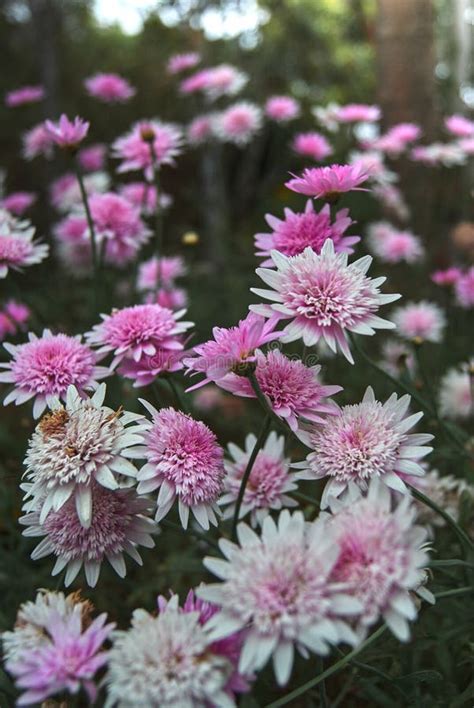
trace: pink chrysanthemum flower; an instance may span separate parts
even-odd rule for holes
[[[201,69],[201,70],[189,76],[180,83],[179,89],[182,94],[188,95],[203,91],[208,86],[209,80],[209,69]]]
[[[344,232],[354,223],[350,217],[347,209],[339,210],[335,215],[334,223],[331,219],[331,213],[329,205],[325,205],[318,213],[315,209],[312,201],[308,200],[304,212],[295,212],[285,207],[283,220],[268,214],[264,217],[273,231],[269,233],[260,233],[255,235],[256,256],[265,257],[260,266],[267,267],[273,267],[273,261],[270,255],[272,250],[276,250],[287,256],[294,256],[303,252],[306,247],[311,247],[315,253],[319,254],[327,238],[334,242],[336,252],[353,253],[352,246],[360,241],[360,236],[345,236]]]
[[[12,193],[3,198],[1,202],[1,207],[7,210],[12,214],[16,216],[21,216],[34,204],[37,199],[37,194],[31,192],[21,191]]]
[[[163,349],[158,349],[154,355],[143,355],[138,362],[133,359],[127,358],[122,361],[116,370],[118,374],[134,382],[132,387],[137,388],[149,385],[153,383],[159,375],[166,373],[171,373],[184,369],[183,361],[184,351],[175,351]]]
[[[174,312],[157,304],[141,304],[113,311],[110,315],[102,315],[103,322],[94,326],[91,332],[85,334],[89,344],[99,347],[99,354],[114,352],[111,368],[115,368],[123,359],[130,358],[139,363],[144,355],[153,356],[162,349],[174,351],[179,351],[184,348],[180,336],[194,323],[177,321],[184,315],[185,310]]]
[[[218,651],[213,652],[213,645],[200,621],[200,611],[184,612],[178,607],[179,597],[175,594],[158,614],[151,614],[142,609],[134,610],[131,628],[126,631],[116,631],[109,657],[106,680],[109,706],[142,706],[161,708],[211,706],[222,708],[235,708],[235,702],[228,692],[235,670],[234,661]]]
[[[348,104],[339,107],[335,113],[336,120],[342,123],[369,122],[377,122],[381,117],[381,111],[379,107],[374,105],[361,104],[357,104]]]
[[[76,695],[82,686],[86,692],[90,701],[94,703],[97,693],[94,678],[95,674],[107,662],[107,653],[100,649],[114,628],[114,624],[105,625],[107,614],[102,614],[92,621],[90,603],[81,601],[76,594],[66,597],[61,593],[42,591],[37,594],[36,603],[29,602],[22,605],[19,610],[14,631],[3,633],[2,638],[6,656],[5,668],[15,679],[18,689],[26,689],[17,702],[19,706],[43,703],[48,698],[66,692]]]
[[[255,350],[267,343],[280,338],[280,333],[273,330],[276,318],[272,318],[267,322],[264,318],[253,313],[249,313],[245,319],[239,321],[238,325],[230,328],[213,327],[213,339],[194,347],[193,351],[197,356],[186,358],[184,362],[189,371],[205,374],[205,378],[189,390],[195,389],[212,381],[216,383],[221,379],[234,370],[240,371],[247,364],[255,361]]]
[[[158,204],[162,211],[166,209],[172,204],[172,198],[170,195],[160,191],[159,198],[157,190],[155,186],[151,184],[143,182],[132,182],[121,186],[119,189],[120,194],[144,214],[148,216],[153,215]]]
[[[271,255],[277,270],[258,268],[255,273],[272,289],[252,289],[256,294],[273,301],[272,305],[251,305],[250,310],[266,317],[276,317],[293,320],[284,328],[281,338],[281,342],[290,342],[302,338],[306,346],[313,346],[322,338],[335,353],[337,345],[348,361],[354,363],[347,339],[347,332],[364,335],[373,335],[375,329],[390,329],[394,327],[392,323],[377,316],[377,312],[380,306],[398,299],[400,295],[380,293],[379,287],[385,281],[384,277],[372,279],[365,275],[372,261],[369,255],[349,264],[345,253],[336,253],[332,239],[327,239],[319,255],[308,246],[299,256],[287,257],[277,251],[272,251]]]
[[[447,130],[454,136],[464,138],[474,137],[474,122],[460,115],[456,114],[446,118],[444,122]]]
[[[414,591],[429,602],[435,602],[432,594],[422,586],[428,577],[424,569],[429,561],[426,528],[414,525],[416,511],[408,495],[393,509],[390,492],[375,480],[371,483],[367,497],[353,495],[346,505],[334,504],[334,510],[338,512],[328,521],[328,532],[334,536],[340,548],[340,555],[330,574],[330,581],[343,584],[352,597],[360,602],[363,608],[356,620],[355,629],[360,641],[364,639],[370,627],[382,617],[399,641],[408,641],[410,635],[408,622],[417,618],[417,608],[409,591]]]
[[[151,549],[154,545],[152,535],[157,530],[153,520],[148,517],[152,505],[145,499],[139,497],[134,489],[122,489],[110,490],[97,483],[90,484],[92,512],[91,523],[87,527],[83,526],[76,512],[75,501],[71,496],[57,511],[51,511],[43,522],[40,521],[39,507],[29,506],[30,511],[19,520],[25,527],[24,536],[44,537],[30,556],[35,561],[49,555],[55,556],[56,561],[52,571],[53,577],[66,568],[65,585],[69,587],[83,566],[88,585],[94,587],[98,581],[102,563],[107,559],[117,574],[123,578],[126,574],[124,552],[141,565],[142,561],[137,548],[138,544]]]
[[[165,288],[160,288],[156,295],[153,293],[149,293],[146,297],[146,302],[156,302],[162,306],[172,310],[179,310],[186,307],[188,302],[187,292],[182,288],[168,287]]]
[[[408,479],[412,476],[422,476],[425,472],[419,461],[433,450],[425,445],[434,437],[429,434],[407,434],[424,415],[420,412],[406,417],[411,398],[407,394],[399,399],[395,393],[383,404],[376,400],[372,388],[368,387],[361,403],[342,407],[337,415],[327,419],[324,426],[313,425],[308,432],[308,444],[313,450],[303,462],[293,465],[305,471],[297,474],[300,479],[328,479],[321,500],[321,508],[326,508],[333,499],[343,494],[352,482],[364,491],[372,479],[377,478],[389,488],[404,493],[409,492],[402,478]]]
[[[206,70],[207,74],[205,84],[203,88],[204,92],[210,100],[215,100],[222,96],[231,96],[235,95],[241,91],[248,81],[248,75],[231,65],[225,64],[221,64]]]
[[[233,143],[239,146],[243,146],[249,143],[256,133],[260,130],[262,123],[262,113],[260,108],[251,102],[246,101],[242,101],[232,105],[216,116],[214,123],[214,129],[215,133],[222,141]]]
[[[410,302],[392,312],[392,318],[397,328],[397,334],[403,338],[408,339],[418,339],[433,342],[440,342],[446,325],[446,318],[444,312],[439,306],[432,302],[426,301]]]
[[[386,153],[392,157],[398,157],[408,146],[419,138],[421,134],[421,129],[417,124],[411,123],[400,123],[392,127],[384,134],[375,140],[369,143],[371,149],[379,150]]]
[[[22,135],[22,155],[24,159],[31,160],[40,155],[51,159],[53,152],[53,141],[49,133],[45,127],[44,122],[36,125]]]
[[[269,97],[265,105],[265,113],[267,117],[278,123],[286,123],[297,118],[300,113],[300,106],[298,102],[290,96],[280,95]]]
[[[135,478],[137,470],[128,458],[136,457],[140,453],[133,447],[143,441],[142,433],[144,429],[140,422],[143,416],[127,412],[115,411],[103,405],[106,389],[102,383],[91,398],[81,398],[74,386],[69,387],[64,408],[57,399],[52,408],[52,412],[41,419],[30,440],[25,462],[26,470],[25,475],[30,483],[26,498],[32,497],[31,508],[39,513],[39,523],[44,525],[49,513],[58,513],[70,498],[75,504],[79,522],[85,529],[90,527],[97,509],[93,509],[93,496],[92,489],[94,482],[112,491],[118,489],[117,475],[124,475]]]
[[[279,685],[286,684],[291,674],[295,647],[306,657],[309,650],[321,655],[328,654],[329,645],[341,641],[354,641],[354,635],[346,623],[347,616],[356,613],[361,607],[359,602],[342,593],[340,586],[329,582],[329,577],[338,557],[338,548],[321,520],[306,525],[302,512],[290,513],[285,509],[280,513],[277,524],[269,515],[265,518],[260,537],[245,524],[241,522],[238,527],[239,546],[221,538],[219,546],[226,559],[206,558],[203,564],[223,582],[199,587],[196,591],[198,596],[219,606],[221,610],[208,621],[206,628],[212,640],[220,639],[245,628],[244,643],[238,670],[244,674],[260,670],[272,655],[276,679]]]
[[[316,161],[321,161],[333,153],[333,151],[331,146],[325,137],[319,133],[315,132],[297,133],[292,143],[292,147],[295,152],[301,156],[308,157]]]
[[[327,167],[309,168],[305,169],[300,177],[295,177],[286,183],[286,187],[294,191],[311,197],[324,199],[328,201],[333,201],[339,198],[340,194],[353,190],[365,191],[359,185],[366,181],[370,176],[359,164],[351,165],[339,165],[335,164]]]
[[[472,266],[465,272],[460,274],[455,283],[455,292],[457,304],[461,307],[467,309],[474,307],[474,266]]]
[[[128,81],[119,75],[112,73],[99,73],[83,81],[89,95],[106,103],[122,103],[127,101],[135,95],[135,90]]]
[[[370,225],[367,242],[369,247],[374,255],[384,262],[392,264],[396,263],[405,262],[409,264],[420,262],[425,257],[425,251],[420,238],[411,232],[397,229],[386,222],[378,222]]]
[[[164,287],[172,287],[176,279],[184,276],[187,271],[183,258],[178,255],[173,257],[164,257],[160,259],[153,257],[140,265],[137,283],[138,289],[143,290],[154,290],[159,280]]]
[[[459,420],[467,419],[474,414],[474,404],[471,379],[471,375],[466,369],[462,370],[455,368],[451,368],[443,377],[440,382],[439,395],[440,413],[444,416],[450,419]]]
[[[284,457],[284,450],[285,440],[283,436],[277,436],[275,432],[271,432],[257,456],[247,483],[239,516],[239,520],[250,513],[250,523],[254,527],[261,523],[271,510],[279,510],[283,507],[294,507],[299,504],[287,494],[297,489],[294,475],[290,474],[290,461]],[[246,437],[244,451],[232,443],[228,445],[229,454],[233,460],[224,462],[226,473],[224,494],[219,501],[220,506],[228,506],[224,513],[224,518],[233,518],[236,503],[244,474],[251,454],[256,442],[256,438],[252,433]]]
[[[450,267],[443,270],[434,271],[431,275],[431,280],[436,284],[443,287],[448,286],[454,285],[459,278],[462,272],[460,268],[454,267]]]
[[[220,513],[216,502],[222,491],[224,475],[223,452],[214,434],[205,424],[179,411],[169,408],[158,411],[147,402],[141,401],[151,413],[153,418],[146,435],[143,455],[148,461],[138,473],[138,493],[147,494],[158,489],[156,520],[158,522],[166,516],[177,498],[180,519],[183,527],[187,528],[190,510],[202,528],[207,530],[210,523],[217,525],[215,512]]]
[[[169,123],[164,123],[157,120],[141,121],[135,124],[130,132],[119,138],[112,145],[114,157],[118,158],[122,161],[118,168],[119,173],[130,171],[143,170],[148,180],[152,178],[152,167],[154,162],[159,167],[165,164],[174,165],[175,157],[180,154],[182,142],[182,132],[176,125]]]
[[[20,221],[10,214],[10,212],[0,208],[0,279],[5,278],[8,274],[9,269],[20,271],[25,267],[41,263],[48,255],[50,246],[34,240],[35,230],[31,225],[29,221]]]
[[[104,169],[107,150],[106,146],[103,144],[94,144],[79,151],[78,156],[78,161],[83,169],[88,172],[96,172]]]
[[[167,70],[169,74],[174,75],[180,73],[197,65],[201,59],[201,55],[197,52],[189,52],[185,53],[172,55],[167,62]]]
[[[26,304],[18,302],[14,300],[11,300],[6,303],[5,307],[5,311],[15,324],[21,326],[25,324],[29,319],[31,315],[31,310]]]
[[[62,148],[71,149],[75,150],[87,135],[89,128],[89,123],[76,116],[72,122],[65,114],[62,114],[57,124],[49,120],[45,120],[45,127],[54,143]]]
[[[326,415],[337,414],[337,406],[331,401],[326,399],[342,390],[341,386],[327,386],[322,384],[318,377],[321,368],[319,365],[308,367],[296,359],[289,359],[276,348],[265,354],[260,351],[256,351],[256,361],[255,376],[273,411],[286,422],[293,431],[298,431],[298,419],[302,417],[314,422],[323,423]],[[237,395],[249,397],[256,397],[248,378],[230,373],[217,383],[223,388]]]
[[[0,368],[8,370],[0,373],[0,382],[13,384],[14,388],[4,400],[4,405],[11,403],[18,405],[34,398],[33,417],[38,418],[44,411],[47,405],[52,405],[55,398],[66,399],[68,387],[73,384],[81,392],[97,389],[99,380],[109,374],[108,368],[97,365],[98,355],[81,341],[81,335],[73,337],[61,333],[54,335],[46,328],[40,338],[31,332],[27,343],[17,345],[5,344],[4,346],[12,357],[11,361],[0,364]]]
[[[40,102],[44,98],[45,94],[43,86],[39,85],[35,85],[33,86],[25,86],[7,93],[5,97],[5,105],[10,108],[17,107],[28,104]]]
[[[215,132],[214,130],[217,114],[215,113],[197,116],[188,126],[187,129],[187,137],[189,142],[193,145],[198,145],[202,144],[209,139],[214,136]]]
[[[426,165],[431,166],[443,165],[449,167],[464,164],[466,161],[466,156],[464,152],[457,143],[449,143],[445,144],[437,142],[430,145],[418,146],[414,147],[411,153],[411,158],[415,161],[421,162]]]

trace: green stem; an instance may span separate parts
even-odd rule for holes
[[[186,400],[180,387],[173,378],[170,376],[166,378],[166,379],[172,391],[178,405],[178,406],[184,413],[189,414],[189,406]]]
[[[323,678],[319,685],[319,690],[320,704],[321,708],[328,708],[328,700],[325,681]],[[318,659],[319,669],[321,674],[324,673],[324,662],[321,656]]]
[[[152,155],[152,177],[156,192],[155,221],[155,252],[158,262],[158,269],[154,292],[155,296],[159,293],[162,277],[161,278],[162,264],[164,235],[163,230],[163,216],[162,209],[160,205],[160,175],[159,168],[153,141],[149,143]]]
[[[468,594],[474,594],[474,586],[467,586],[465,587],[453,589],[434,594],[436,599],[441,599],[451,597],[460,596]]]
[[[446,559],[444,560],[434,560],[429,563],[427,567],[433,568],[456,567],[458,566],[463,567],[474,568],[474,564],[460,559]]]
[[[97,308],[99,300],[99,262],[95,228],[91,213],[87,194],[84,183],[81,167],[77,159],[74,159],[74,165],[76,177],[78,181],[82,200],[86,215],[86,218],[89,230],[91,247],[94,286],[95,298],[95,307]]]
[[[218,543],[212,540],[203,534],[191,528],[185,529],[181,526],[173,522],[166,519],[163,519],[160,524],[171,530],[178,532],[182,534],[191,535],[203,542],[216,549],[219,550],[219,546]]]
[[[472,551],[474,551],[474,543],[465,532],[453,518],[453,517],[435,503],[435,502],[413,486],[409,485],[408,486],[414,497],[430,508],[442,517],[453,530],[464,545]]]
[[[241,482],[237,499],[233,518],[231,538],[235,541],[240,512],[247,484],[255,461],[260,450],[263,446],[269,429],[271,425],[271,418],[267,415],[264,420],[261,430],[251,453]]]

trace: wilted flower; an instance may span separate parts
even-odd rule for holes
[[[378,478],[382,484],[402,493],[409,493],[403,479],[424,475],[424,469],[418,462],[433,450],[425,445],[434,437],[429,434],[410,434],[406,433],[422,418],[423,412],[406,416],[411,397],[407,395],[398,398],[395,393],[383,404],[376,400],[372,388],[368,387],[360,404],[343,406],[338,414],[327,419],[324,426],[313,425],[308,432],[308,443],[312,450],[304,462],[293,465],[303,471],[297,475],[302,479],[328,479],[321,500],[321,508],[325,508],[331,503],[331,499],[341,496],[352,483],[365,491],[373,478]]]
[[[118,168],[118,172],[123,172],[139,170],[143,170],[148,180],[152,178],[153,164],[159,167],[165,164],[173,165],[175,157],[181,153],[182,135],[181,131],[176,125],[155,120],[150,121],[141,121],[135,124],[130,132],[119,138],[112,145],[114,157],[118,158],[122,161]]]
[[[367,122],[377,122],[381,117],[381,111],[379,107],[374,105],[360,104],[347,104],[339,107],[335,112],[336,120],[342,123]]]
[[[252,289],[256,294],[273,301],[272,305],[251,305],[250,310],[266,317],[276,317],[293,320],[283,330],[281,341],[290,342],[302,338],[306,346],[314,346],[322,337],[334,352],[338,346],[349,362],[354,363],[347,340],[347,332],[373,336],[375,328],[390,329],[394,327],[392,323],[377,316],[377,312],[380,306],[398,299],[399,295],[381,294],[379,288],[386,278],[372,279],[365,275],[372,261],[368,255],[348,265],[346,253],[336,253],[332,239],[327,239],[319,255],[308,246],[299,256],[287,257],[277,251],[272,251],[271,255],[277,270],[258,268],[256,272],[272,290]]]
[[[188,52],[190,53],[175,54],[170,57],[167,64],[167,72],[173,75],[180,73],[195,66],[200,62],[201,58],[200,54],[197,52]]]
[[[4,209],[0,209],[0,279],[7,277],[9,269],[20,271],[24,267],[37,264],[41,262],[48,256],[50,246],[33,240],[36,231],[29,221],[20,221]]]
[[[453,367],[442,377],[440,384],[439,395],[440,413],[444,416],[450,419],[458,420],[467,419],[474,414],[473,385],[472,376],[465,366],[464,371]]]
[[[104,170],[107,147],[103,144],[95,144],[81,149],[78,153],[78,159],[79,163],[84,170],[88,172],[96,172]]]
[[[418,262],[423,259],[425,252],[420,238],[409,231],[403,231],[396,228],[386,222],[378,222],[373,224],[369,227],[368,244],[372,253],[383,261],[391,264],[405,261],[410,264]]]
[[[45,93],[43,86],[39,85],[32,86],[25,86],[7,93],[5,97],[5,105],[11,108],[33,103],[36,103],[44,99]]]
[[[474,266],[472,266],[465,272],[460,274],[455,283],[455,294],[458,305],[466,309],[474,307]]]
[[[347,192],[353,190],[363,190],[359,185],[366,181],[370,175],[366,172],[358,165],[334,165],[325,167],[311,168],[305,169],[300,177],[295,177],[286,183],[286,186],[293,191],[304,194],[311,197],[324,199],[328,201],[333,201],[338,199],[341,193]]]
[[[9,194],[1,200],[1,207],[7,210],[12,214],[16,216],[22,216],[24,212],[28,210],[35,202],[37,198],[36,194],[31,192],[22,191]]]
[[[300,113],[300,105],[292,96],[279,95],[269,97],[265,105],[265,113],[267,117],[278,123],[286,123],[298,117]]]
[[[85,80],[84,84],[89,95],[106,103],[125,102],[135,95],[135,90],[128,81],[119,75],[111,73],[99,73]]]
[[[331,155],[333,151],[331,146],[325,137],[319,133],[315,132],[309,132],[305,133],[300,133],[295,136],[292,143],[292,147],[295,152],[301,156],[308,157],[316,161],[320,161]]]
[[[22,145],[23,143],[22,154],[25,160],[31,160],[40,155],[50,159],[53,152],[53,141],[51,136],[45,126],[43,122],[36,125],[22,135]]]
[[[393,311],[392,318],[397,328],[397,334],[406,339],[417,339],[434,342],[440,342],[442,338],[444,329],[446,324],[446,319],[444,313],[439,306],[432,302],[426,301],[410,302],[405,305],[400,307]]]
[[[230,106],[215,117],[213,128],[216,135],[224,142],[230,142],[240,146],[247,144],[261,127],[262,123],[262,113],[260,108],[254,104],[247,101],[242,101]]]
[[[209,523],[217,524],[215,513],[218,509],[217,500],[221,493],[224,479],[223,451],[214,434],[204,423],[171,408],[156,410],[149,404],[145,404],[153,417],[145,438],[145,447],[143,455],[148,461],[138,473],[138,493],[147,494],[158,489],[156,522],[165,517],[177,498],[180,519],[183,527],[187,528],[190,510],[203,529],[209,529]]]
[[[62,148],[73,150],[77,149],[78,145],[83,141],[87,134],[89,129],[89,123],[76,116],[72,122],[65,114],[62,114],[57,124],[49,120],[45,120],[45,126],[53,142],[57,145]]]

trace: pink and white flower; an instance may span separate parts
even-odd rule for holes
[[[85,80],[84,84],[89,95],[105,103],[122,103],[127,101],[135,95],[135,90],[128,81],[119,75],[112,73],[99,73]]]
[[[138,276],[137,285],[138,289],[143,290],[153,290],[157,287],[158,281],[165,287],[173,287],[176,279],[185,276],[187,271],[183,258],[178,255],[173,257],[163,257],[160,259],[153,257],[140,265]]]
[[[63,213],[68,212],[75,208],[80,212],[83,208],[82,197],[78,181],[76,176],[73,172],[68,172],[53,181],[50,186],[50,200],[55,209]],[[84,188],[88,196],[98,193],[103,193],[110,189],[110,177],[104,172],[93,172],[95,173],[86,174],[83,179]],[[69,218],[75,218],[75,214],[71,214]]]
[[[204,143],[215,135],[215,127],[216,119],[219,114],[215,113],[210,114],[204,114],[195,117],[187,127],[187,138],[191,145],[200,145]]]
[[[22,155],[24,159],[31,160],[40,155],[47,158],[51,158],[53,153],[53,141],[51,136],[45,126],[43,122],[36,125],[22,135]]]
[[[292,143],[292,149],[298,154],[304,157],[308,157],[316,161],[321,161],[331,155],[333,151],[331,146],[327,140],[322,134],[315,132],[308,132],[304,133],[300,133],[295,136]]]
[[[417,339],[433,342],[441,342],[446,324],[446,318],[444,313],[440,307],[434,303],[425,300],[418,302],[409,302],[393,311],[392,318],[397,328],[397,334],[403,338],[412,340]]]
[[[126,199],[144,214],[148,216],[154,214],[157,206],[162,210],[167,209],[172,203],[172,197],[160,190],[159,199],[156,187],[152,184],[143,182],[131,182],[119,187],[119,194]]]
[[[379,107],[374,105],[358,104],[352,103],[354,104],[348,104],[338,107],[338,108],[335,114],[336,120],[342,123],[373,122],[378,121],[381,117],[381,111]]]
[[[383,261],[392,264],[402,262],[410,264],[416,263],[422,260],[425,254],[425,251],[420,238],[409,231],[402,231],[385,222],[377,222],[370,226],[367,242],[372,253]]]
[[[220,113],[216,115],[213,128],[216,135],[224,142],[230,142],[240,146],[246,145],[260,129],[262,125],[262,113],[260,108],[256,105],[248,101],[241,101],[230,106]]]
[[[41,263],[48,255],[50,246],[34,240],[35,230],[31,225],[29,221],[20,221],[4,209],[0,209],[0,279],[5,278],[8,274],[9,269],[20,271],[25,267]]]
[[[456,368],[451,368],[441,379],[439,391],[439,397],[440,413],[447,418],[455,420],[465,420],[474,414],[473,386],[471,380],[472,376],[467,369],[467,366],[462,369]]]
[[[284,95],[276,95],[270,97],[265,104],[265,113],[268,118],[278,123],[287,123],[297,118],[300,113],[300,104],[293,97]]]
[[[447,130],[454,136],[462,138],[467,138],[474,137],[474,122],[461,115],[455,114],[454,115],[447,117],[444,122]]]
[[[170,57],[167,64],[167,70],[169,74],[175,75],[195,66],[201,61],[201,55],[197,52],[189,52],[187,53],[175,54]]]
[[[359,185],[366,181],[370,176],[359,164],[351,165],[339,165],[335,164],[330,166],[305,169],[300,177],[295,177],[286,183],[286,187],[294,191],[311,197],[324,199],[328,201],[334,201],[338,199],[341,194],[353,190],[365,191]]]
[[[138,170],[143,170],[148,180],[152,178],[153,167],[154,163],[158,168],[165,164],[174,165],[176,156],[180,155],[182,143],[182,132],[176,125],[155,120],[141,121],[135,124],[129,132],[115,141],[112,146],[113,156],[121,160],[118,170],[119,173]]]
[[[23,191],[19,191],[7,195],[1,202],[1,207],[7,210],[12,214],[16,216],[21,216],[34,204],[37,199],[37,194],[35,193]]]
[[[87,134],[89,129],[89,123],[76,116],[72,122],[65,114],[62,114],[58,122],[55,123],[49,120],[45,120],[45,127],[53,142],[60,147],[65,149],[76,150],[79,144],[83,141]]]

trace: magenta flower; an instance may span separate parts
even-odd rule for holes
[[[405,305],[398,308],[392,313],[393,322],[397,328],[397,334],[406,339],[417,339],[434,342],[440,342],[446,325],[446,318],[443,312],[439,306],[432,302],[426,301],[417,302],[409,302]]]
[[[102,315],[103,322],[94,326],[92,330],[85,335],[89,344],[99,347],[99,354],[113,352],[114,356],[111,366],[112,370],[126,358],[130,358],[139,363],[144,355],[153,356],[162,349],[174,351],[181,351],[184,347],[180,336],[192,326],[192,322],[179,322],[185,311],[174,312],[157,304],[141,304],[113,311],[110,315]]]
[[[240,371],[247,364],[255,361],[255,350],[263,345],[280,338],[280,333],[274,331],[276,318],[270,318],[268,322],[261,316],[249,313],[245,319],[239,321],[238,325],[230,328],[213,328],[213,339],[194,347],[194,352],[197,356],[186,358],[184,362],[190,372],[205,374],[205,378],[200,382],[188,390],[198,388],[212,381],[218,383],[221,379],[234,370]]]
[[[209,83],[209,69],[202,69],[194,74],[193,74],[182,81],[179,88],[181,93],[188,95],[199,92],[204,91],[207,87]]]
[[[431,280],[436,284],[440,286],[449,286],[454,285],[460,276],[462,272],[460,268],[454,267],[450,267],[443,270],[434,271],[431,275]]]
[[[457,303],[460,307],[467,309],[474,307],[474,266],[471,266],[465,273],[461,273],[455,283],[455,291]]]
[[[12,193],[3,198],[1,203],[1,207],[7,210],[12,214],[16,216],[22,216],[35,202],[38,194],[30,192],[21,191]]]
[[[17,219],[6,210],[0,208],[0,279],[5,278],[8,274],[9,269],[20,271],[25,267],[38,264],[44,260],[48,255],[50,246],[34,240],[35,229],[31,226],[30,222],[25,220],[21,221]]]
[[[308,200],[304,212],[295,212],[285,207],[283,220],[268,214],[265,218],[273,233],[260,233],[255,235],[256,255],[266,259],[260,264],[264,267],[273,267],[273,261],[270,255],[272,250],[276,250],[287,256],[294,256],[303,252],[306,247],[310,246],[316,253],[320,253],[326,239],[331,239],[334,243],[336,252],[353,253],[352,246],[360,241],[360,236],[345,236],[344,232],[354,223],[348,214],[347,208],[336,212],[334,222],[331,222],[331,214],[329,205],[325,205],[318,214],[315,210],[312,200]]]
[[[15,324],[22,326],[28,321],[31,315],[31,310],[26,304],[22,303],[12,300],[11,300],[6,303],[5,307],[5,311]]]
[[[159,279],[161,284],[165,287],[173,287],[176,279],[183,277],[186,273],[186,267],[183,258],[178,255],[173,257],[164,257],[160,259],[153,257],[140,265],[138,276],[137,285],[138,289],[143,290],[155,290]]]
[[[148,180],[152,178],[153,163],[160,167],[165,164],[173,165],[175,157],[181,153],[182,133],[178,127],[170,123],[164,123],[157,120],[142,121],[135,124],[129,133],[117,139],[112,145],[114,157],[118,158],[122,161],[118,168],[118,172],[143,170]]]
[[[474,122],[460,115],[456,114],[445,118],[445,127],[451,134],[457,137],[466,138],[474,137]]]
[[[78,154],[78,161],[83,169],[88,172],[96,172],[104,169],[107,149],[104,144],[95,144],[88,147],[81,149]]]
[[[298,154],[305,157],[308,157],[316,161],[321,161],[333,153],[333,151],[331,146],[325,137],[319,133],[315,132],[309,132],[305,133],[300,133],[295,136],[292,145],[293,150]]]
[[[265,113],[267,117],[278,123],[286,123],[298,117],[300,113],[300,105],[292,96],[279,95],[269,97],[265,105]]]
[[[292,320],[283,330],[281,342],[290,342],[302,338],[306,346],[313,346],[322,338],[334,353],[338,346],[348,361],[354,363],[347,340],[347,332],[365,335],[373,335],[375,329],[392,329],[394,325],[376,315],[380,306],[398,299],[399,295],[380,293],[379,288],[386,278],[371,279],[366,274],[372,260],[368,255],[348,265],[347,254],[335,252],[333,240],[327,239],[319,255],[308,247],[299,256],[287,257],[277,251],[272,251],[271,255],[277,270],[258,268],[256,272],[271,289],[252,289],[256,294],[273,301],[271,305],[251,305],[250,310],[266,317]]]
[[[31,160],[40,155],[48,158],[52,157],[53,149],[53,141],[43,122],[40,123],[29,130],[22,135],[22,155],[24,159]]]
[[[217,525],[216,512],[219,513],[217,502],[222,490],[224,477],[223,452],[214,434],[204,423],[172,408],[157,410],[147,402],[141,401],[152,414],[152,422],[146,435],[143,455],[148,461],[140,470],[137,477],[139,484],[136,490],[141,494],[148,494],[158,489],[156,519],[157,523],[166,516],[177,499],[181,524],[187,529],[190,510],[202,528],[207,530],[210,523]]]
[[[370,176],[362,167],[357,164],[353,165],[336,165],[326,166],[328,167],[308,168],[304,170],[301,177],[295,177],[285,184],[286,186],[293,191],[304,194],[311,197],[324,199],[328,201],[334,201],[343,193],[353,190],[364,191],[359,185],[367,180]]]
[[[133,387],[138,388],[152,384],[159,375],[166,373],[171,373],[184,369],[183,361],[184,351],[175,351],[164,349],[158,349],[154,355],[143,355],[138,362],[133,359],[129,358],[124,359],[117,368],[117,373],[121,376],[133,381]]]
[[[300,417],[315,422],[324,423],[325,415],[337,414],[337,406],[331,401],[326,399],[342,390],[341,386],[327,386],[322,384],[318,377],[321,367],[317,366],[307,367],[300,361],[296,359],[289,359],[277,349],[264,354],[260,351],[256,351],[256,364],[255,375],[259,385],[273,411],[286,422],[293,431],[298,430],[298,421]],[[248,397],[256,397],[248,378],[230,373],[217,383],[223,388],[237,395]]]
[[[39,85],[32,86],[25,86],[7,93],[5,97],[5,105],[11,108],[33,103],[36,103],[44,99],[45,93],[43,86]]]
[[[403,479],[409,479],[413,476],[422,476],[425,472],[419,461],[433,450],[425,445],[434,437],[429,434],[407,434],[409,430],[422,418],[423,412],[406,416],[411,397],[406,395],[398,399],[395,393],[383,404],[376,400],[372,388],[368,387],[361,403],[342,407],[339,414],[327,419],[325,425],[313,425],[309,431],[308,442],[313,451],[307,456],[306,460],[293,466],[305,470],[297,475],[301,479],[328,479],[321,501],[321,509],[331,504],[331,499],[342,495],[352,483],[364,490],[375,476],[383,484],[399,492],[409,493]]]
[[[262,125],[262,113],[260,108],[254,104],[247,101],[242,101],[232,105],[220,113],[216,115],[213,127],[215,133],[222,141],[233,143],[239,146],[246,145],[260,129]]]
[[[159,289],[156,294],[149,292],[145,299],[146,303],[155,302],[166,308],[173,310],[179,310],[187,306],[188,299],[186,291],[182,288],[170,287],[164,287]]]
[[[169,74],[175,75],[195,66],[200,62],[201,58],[200,54],[196,52],[188,52],[190,53],[175,54],[170,57],[167,64],[167,70]]]
[[[381,117],[381,111],[378,106],[363,104],[349,104],[339,107],[335,113],[336,120],[342,123],[369,122],[377,122]]]
[[[45,127],[54,143],[62,148],[75,150],[87,135],[89,128],[89,123],[76,116],[72,122],[65,114],[62,114],[57,124],[49,120],[45,120]]]
[[[99,73],[85,80],[84,84],[90,96],[96,98],[105,103],[122,103],[127,101],[135,95],[135,90],[128,81],[119,75],[112,73]]]
[[[372,253],[386,263],[395,263],[404,262],[411,264],[421,261],[425,255],[425,251],[420,238],[411,232],[397,229],[386,222],[377,222],[370,226],[367,242]]]

